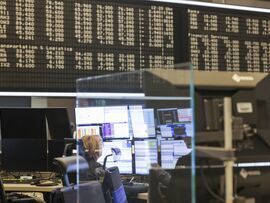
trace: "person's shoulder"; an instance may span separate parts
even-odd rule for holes
[[[95,160],[94,159],[90,159],[90,163],[92,166],[91,167],[95,168],[102,167],[102,164],[101,164]]]

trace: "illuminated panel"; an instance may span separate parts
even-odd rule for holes
[[[269,14],[263,13],[247,12],[224,9],[215,9],[199,7],[192,7],[187,10],[188,24],[188,32],[190,59],[195,68],[195,69],[211,71],[237,71],[260,72],[269,72],[270,60],[270,19]]]
[[[122,72],[155,67],[171,68],[174,63],[173,37],[174,35],[173,8],[161,4],[140,2],[140,4],[124,3],[119,2],[78,0],[69,1],[65,0],[0,0],[0,91],[22,91],[71,92],[75,91],[75,82],[77,78],[116,72]]]

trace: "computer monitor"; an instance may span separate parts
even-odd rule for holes
[[[45,113],[44,109],[40,108],[0,108],[1,131],[2,143],[1,141],[2,149],[2,169],[9,171],[47,171],[47,143],[46,130]]]
[[[129,106],[129,109],[131,124],[133,135],[134,138],[152,138],[156,137],[155,124],[154,113],[154,109],[152,108],[144,108],[140,105],[136,105],[138,106]]]
[[[46,129],[45,114],[44,109],[40,108],[0,108],[1,135],[3,139],[46,139],[47,135],[46,134]]]
[[[111,140],[103,143],[103,150],[102,155],[98,160],[99,163],[102,164],[106,156],[112,154],[111,148],[118,148],[121,150],[121,154],[120,158],[121,159],[116,162],[113,161],[113,157],[111,156],[107,158],[107,160],[106,167],[109,168],[114,166],[118,166],[119,170],[121,174],[131,174],[133,173],[132,166],[132,145],[130,140]]]
[[[255,124],[259,121],[255,118],[257,117],[257,106],[256,102],[258,93],[258,88],[263,81],[267,80],[267,73],[250,73],[244,72],[240,73],[230,72],[208,72],[206,73],[198,71],[196,72],[194,80],[195,82],[194,86],[195,88],[194,100],[195,116],[196,132],[214,131],[218,131],[223,130],[223,97],[231,97],[232,101],[233,115],[244,119],[244,123],[251,124]],[[218,78],[223,78],[222,81],[218,82]]]
[[[161,164],[161,167],[164,169],[174,169],[177,163],[178,159],[191,153],[191,149],[187,147],[186,143],[182,140],[161,140],[160,143]]]
[[[84,136],[87,135],[100,135],[100,137],[102,133],[101,129],[102,131],[102,125],[98,125],[92,124],[94,125],[89,124],[91,125],[81,125],[77,126],[76,133],[77,131],[76,135],[75,140],[77,136],[77,138],[80,139]]]
[[[58,167],[54,164],[53,163],[54,158],[58,157],[62,157],[64,154],[65,143],[67,143],[63,140],[54,139],[52,140],[48,140],[48,171],[53,171],[58,172]]]
[[[130,138],[129,130],[129,126],[128,107],[126,106],[108,106],[104,107],[90,107],[76,108],[75,112],[76,116],[77,134],[82,137],[88,133],[98,133],[102,136],[104,140],[111,139],[120,139],[124,138],[126,139]]]
[[[145,175],[149,174],[149,169],[151,168],[151,164],[156,164],[158,163],[158,159],[157,140],[155,139],[150,139],[146,140],[134,141],[135,157],[135,173],[138,174]]]
[[[180,123],[183,122],[192,122],[193,117],[191,116],[193,115],[192,108],[178,108],[177,110],[178,120]]]
[[[217,166],[213,167],[210,166],[206,167],[197,167],[195,172],[196,176],[194,177],[190,168],[178,168],[170,170],[167,170],[171,176],[167,190],[161,188],[159,183],[164,182],[164,176],[159,175],[163,173],[160,168],[154,168],[150,170],[149,185],[149,203],[161,202],[162,199],[169,203],[176,202],[192,202],[192,199],[201,202],[225,202],[225,194],[224,187],[225,189],[224,172],[225,170],[223,166]],[[270,198],[269,192],[268,181],[270,177],[269,166],[267,167],[234,167],[233,171],[234,175],[234,187],[233,194],[235,201],[244,202],[269,202]],[[195,188],[195,195],[192,194],[192,188]],[[195,181],[193,186],[192,184],[192,175]]]
[[[158,115],[160,133],[162,138],[177,138],[175,139],[186,137],[192,137],[193,133],[192,116],[192,109],[190,108],[168,108],[164,109],[157,109],[157,117]]]
[[[194,98],[195,102],[195,123],[196,137],[195,141],[197,144],[214,145],[220,145],[220,143],[224,143],[224,128],[223,97],[230,97],[232,100],[233,130],[233,135],[234,145],[237,162],[253,162],[270,161],[269,155],[270,149],[270,96],[265,90],[269,87],[270,81],[269,73],[253,73],[241,72],[237,73],[229,72],[208,72],[206,73],[196,72],[194,80],[195,94]],[[218,78],[222,78],[222,81],[217,82]]]
[[[157,113],[158,117],[159,125],[163,125],[175,123],[179,123],[177,108],[164,108],[162,109],[157,109]]]
[[[58,139],[62,140],[65,138],[72,138],[72,134],[70,124],[68,115],[67,108],[46,108],[45,111],[46,118],[47,120],[48,126],[50,133],[51,139]]]
[[[2,169],[6,171],[47,171],[47,139],[17,139],[19,138],[8,139],[2,138]]]
[[[179,139],[187,137],[192,137],[193,133],[193,125],[190,123],[180,123],[176,124],[171,124],[161,125],[159,126],[160,130],[161,137],[164,138],[174,138]]]

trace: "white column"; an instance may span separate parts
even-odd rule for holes
[[[233,137],[232,132],[232,105],[231,98],[227,97],[225,97],[224,100],[224,139],[225,149],[228,150],[232,150]],[[234,196],[233,195],[233,169],[234,161],[226,161],[224,162],[225,166],[225,202],[228,203],[233,203]]]

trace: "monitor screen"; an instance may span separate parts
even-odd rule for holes
[[[128,138],[130,137],[129,132],[129,125],[128,110],[127,106],[112,106],[108,107],[92,107],[76,108],[75,112],[76,116],[77,132],[78,138],[89,133],[90,135],[96,133],[102,135],[103,139],[109,139]]]
[[[163,109],[157,109],[157,113],[158,119],[160,125],[168,124],[177,123],[179,122],[178,117],[178,115],[177,108],[165,108]]]
[[[164,138],[179,138],[188,137],[192,137],[193,132],[192,129],[192,124],[190,123],[180,123],[176,124],[159,125],[160,129],[161,137]]]
[[[188,146],[186,144],[183,140],[161,140],[161,149],[160,147],[161,153],[161,167],[165,169],[174,169],[179,158],[188,154],[191,152],[191,149],[186,147]]]
[[[132,174],[132,145],[130,140],[115,140],[111,141],[107,141],[103,143],[103,151],[102,155],[98,160],[99,163],[103,164],[104,159],[107,155],[112,154],[111,148],[118,148],[121,150],[121,154],[120,158],[121,159],[116,162],[113,161],[113,157],[112,156],[108,157],[106,165],[107,168],[115,166],[118,166],[119,170],[121,174]]]
[[[44,109],[34,108],[2,108],[1,110],[0,108],[1,130],[1,134],[2,138],[11,139],[46,139],[47,135],[46,134],[46,124],[45,120]]]
[[[152,139],[150,140],[136,141],[134,142],[135,154],[135,173],[138,174],[148,174],[151,167],[151,164],[157,164],[158,162],[157,142],[157,140],[156,139]]]
[[[75,109],[76,124],[79,125],[84,125],[98,123],[104,123],[104,107],[80,107]]]
[[[2,139],[2,169],[8,171],[46,171],[47,169],[47,140],[45,139]]]
[[[181,122],[192,122],[192,108],[179,108],[181,109],[177,109],[178,121]]]
[[[154,109],[151,108],[143,109],[143,107],[138,105],[139,106],[129,106],[129,108],[131,123],[133,135],[134,138],[152,138],[156,136],[155,128]]]
[[[53,163],[53,159],[57,157],[63,157],[61,156],[66,155],[68,154],[64,154],[64,152],[66,141],[57,139],[59,140],[53,139],[55,140],[48,140],[47,147],[48,145],[48,171],[52,171],[59,172],[59,170],[58,166]]]
[[[83,136],[88,135],[100,135],[101,137],[101,125],[96,125],[92,124],[94,125],[87,125],[77,126],[76,132],[77,131],[76,135],[78,139],[81,139]],[[75,139],[77,138],[75,137],[74,137]]]
[[[47,171],[47,141],[46,128],[45,113],[44,109],[36,108],[0,108],[1,130],[1,134],[2,140],[1,144],[2,148],[2,169],[9,171]]]
[[[51,139],[57,139],[72,138],[72,134],[69,120],[68,113],[66,108],[46,108],[45,111],[46,116],[50,133]]]
[[[191,137],[193,133],[192,129],[192,109],[190,108],[184,108],[180,109],[172,108],[170,109],[159,109],[157,110],[158,114],[159,124],[160,133],[162,138],[176,138]]]

